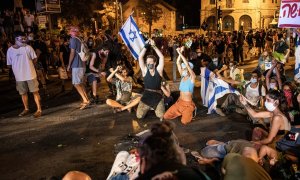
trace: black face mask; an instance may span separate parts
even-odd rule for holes
[[[150,69],[154,69],[154,64],[147,64],[147,68]]]

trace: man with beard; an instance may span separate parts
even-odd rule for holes
[[[164,62],[164,57],[160,50],[155,46],[155,42],[151,39],[149,39],[146,43],[145,47],[144,47],[140,53],[139,58],[139,65],[142,72],[142,75],[144,79],[144,84],[145,90],[142,97],[137,109],[137,113],[136,114],[138,119],[144,118],[147,113],[150,109],[154,109],[155,111],[156,116],[162,120],[165,111],[163,95],[161,88],[161,82],[163,74]],[[149,46],[151,46],[159,57],[159,62],[157,67],[156,68],[157,60],[156,56],[152,55],[148,55],[146,58],[146,65],[144,60],[144,56]]]
[[[24,108],[23,112],[18,115],[23,116],[29,114],[28,95],[27,96],[28,91],[33,92],[35,102],[37,106],[37,110],[34,114],[35,119],[42,115],[42,111],[40,102],[40,98],[38,85],[37,76],[34,66],[36,62],[37,57],[35,52],[32,47],[26,44],[26,37],[24,33],[20,31],[16,31],[14,34],[15,41],[15,45],[10,47],[7,52],[7,63],[8,67],[12,68],[16,81],[16,87],[20,94],[23,102]]]

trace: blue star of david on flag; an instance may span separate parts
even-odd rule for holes
[[[129,37],[132,42],[135,42],[133,41],[137,38],[136,34],[136,31],[132,31],[130,28]]]
[[[137,60],[140,53],[145,44],[145,42],[141,34],[139,33],[140,31],[132,16],[130,15],[120,30],[119,34],[121,37],[123,41],[129,49],[133,57]]]

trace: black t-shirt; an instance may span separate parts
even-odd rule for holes
[[[64,65],[67,66],[69,61],[70,49],[68,45],[66,46],[63,44],[61,45],[60,46],[59,52],[61,53],[62,52],[63,53],[63,57]],[[59,61],[59,66],[61,66],[61,64]]]

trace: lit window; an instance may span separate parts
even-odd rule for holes
[[[210,4],[215,4],[215,0],[210,0]]]

